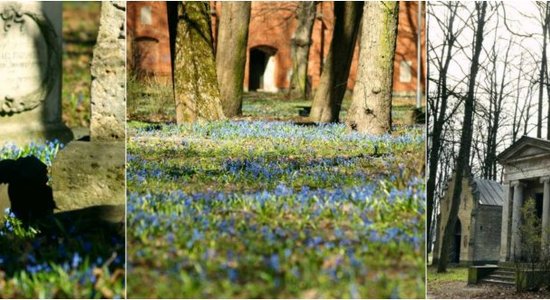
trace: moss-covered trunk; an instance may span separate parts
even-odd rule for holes
[[[391,131],[391,112],[393,81],[393,65],[395,52],[398,22],[399,2],[366,2],[364,9],[362,29],[361,44],[358,72],[353,94],[352,103],[348,112],[346,123],[351,129],[373,134],[383,134]]]
[[[315,94],[310,115],[310,120],[318,122],[338,122],[342,102],[347,86],[348,77],[362,14],[363,2],[355,2],[347,1],[345,2],[334,2],[334,6],[335,22],[333,34],[328,56],[321,76],[320,83]]]
[[[217,76],[221,95],[223,110],[227,118],[242,114],[242,99],[248,37],[248,29],[250,17],[251,2],[231,2],[221,2],[221,14],[218,32],[217,52],[216,54]]]
[[[308,69],[309,52],[311,43],[311,36],[316,14],[316,3],[313,1],[305,1],[299,2],[296,12],[296,16],[298,23],[291,45],[292,63],[292,73],[290,87],[290,92],[292,96],[307,99],[308,85],[307,69]]]
[[[225,118],[222,108],[216,74],[216,68],[212,44],[210,10],[208,2],[185,2],[178,6],[178,20],[175,50],[174,77],[174,92],[176,103],[177,124],[205,120],[216,120]]]

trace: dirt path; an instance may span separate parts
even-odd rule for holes
[[[429,282],[427,297],[429,299],[447,299],[451,298],[460,299],[496,299],[546,299],[550,298],[550,290],[545,290],[535,293],[533,292],[517,293],[514,287],[510,287],[501,285],[490,285],[484,284],[467,286],[466,282],[458,281],[450,281],[446,282],[438,282],[437,285]]]

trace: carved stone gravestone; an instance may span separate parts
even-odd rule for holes
[[[57,207],[61,210],[71,210],[100,205],[109,205],[118,206],[117,211],[121,212],[120,219],[124,220],[124,209],[119,209],[125,205],[125,113],[126,109],[125,86],[126,82],[125,57],[125,1],[102,2],[100,25],[97,40],[94,50],[91,71],[92,76],[91,95],[91,110],[90,141],[75,141],[68,144],[66,148],[59,152],[52,167],[52,186]]]
[[[0,146],[6,143],[13,143],[21,145],[34,141],[38,142],[57,138],[64,142],[71,140],[73,136],[71,131],[62,123],[61,116],[61,36],[62,10],[61,2],[0,2]]]

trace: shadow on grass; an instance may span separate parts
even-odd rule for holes
[[[97,267],[106,266],[112,271],[124,267],[124,225],[122,221],[124,217],[124,206],[96,206],[77,210],[57,213],[25,225],[12,215],[6,217],[0,232],[0,261],[2,261],[2,269],[9,278],[20,272],[34,273],[51,270],[55,265],[59,265],[66,271],[77,268],[84,264]]]

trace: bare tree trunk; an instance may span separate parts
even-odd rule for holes
[[[176,103],[177,124],[205,120],[216,120],[225,118],[222,108],[216,76],[216,68],[212,44],[210,11],[208,2],[186,2],[178,6],[178,20],[175,50],[174,91]]]
[[[303,1],[298,3],[298,6],[296,12],[296,16],[298,23],[291,45],[292,65],[292,73],[289,92],[291,96],[306,99],[308,98],[308,73],[307,75],[308,68],[309,52],[312,41],[311,40],[313,26],[316,14],[316,2],[312,1]]]
[[[519,115],[518,114],[520,99],[520,91],[521,93],[520,85],[520,81],[523,77],[523,53],[522,53],[520,58],[520,62],[519,71],[516,83],[517,88],[516,95],[516,105],[514,105],[514,111],[512,127],[512,143],[515,143],[516,140],[520,129],[521,119],[522,114],[523,116],[523,109]],[[525,100],[524,102],[524,107],[525,105]]]
[[[545,16],[542,25],[543,34],[542,49],[542,56],[540,68],[539,83],[539,92],[537,126],[537,139],[542,137],[542,112],[544,92],[545,79],[547,64],[547,56],[546,52],[547,46],[547,35],[548,17],[548,13],[549,3],[544,3],[545,7],[543,9]]]
[[[454,230],[460,204],[460,198],[462,191],[462,182],[464,175],[470,172],[469,162],[472,140],[473,111],[475,94],[476,78],[479,68],[479,60],[482,50],[482,46],[484,31],[487,2],[475,2],[477,18],[477,27],[475,30],[474,51],[470,68],[467,94],[464,104],[465,108],[463,126],[461,136],[461,144],[455,170],[455,179],[448,221],[444,228],[444,233],[441,248],[441,253],[438,265],[438,272],[446,272],[449,250],[452,239],[454,236]]]
[[[354,89],[353,98],[347,117],[346,123],[349,128],[362,132],[379,135],[391,132],[391,114],[394,62],[399,12],[399,2],[366,1],[364,8],[362,30],[362,39],[357,77]]]
[[[335,22],[333,34],[328,56],[324,66],[319,85],[315,94],[310,115],[310,120],[318,122],[338,122],[342,102],[347,86],[348,77],[362,14],[363,4],[362,0],[357,2],[351,1],[342,2],[336,1],[334,5]]]
[[[435,108],[433,116],[433,129],[431,137],[431,146],[429,149],[429,168],[427,186],[427,228],[428,232],[427,239],[428,243],[431,243],[431,231],[436,184],[442,140],[443,128],[445,124],[449,96],[447,84],[447,74],[452,58],[452,53],[456,41],[456,37],[453,29],[458,7],[458,3],[448,3],[450,11],[446,30],[445,44],[441,48],[441,59],[436,61],[440,62],[436,87],[437,89],[436,96],[436,100],[439,100],[439,105],[434,105]],[[426,250],[429,251],[430,247],[429,245]]]
[[[248,37],[248,29],[250,17],[251,2],[221,2],[221,15],[219,24],[216,59],[217,77],[221,96],[224,113],[227,117],[231,117],[242,114],[242,105],[243,85],[246,61],[246,56]]]
[[[545,68],[545,83],[547,91],[547,97],[549,97],[547,100],[548,105],[547,112],[547,139],[550,140],[550,85],[548,72],[547,59],[546,51],[548,34],[550,30],[550,7],[548,2],[545,3],[543,30],[544,30],[543,52],[543,57]]]

